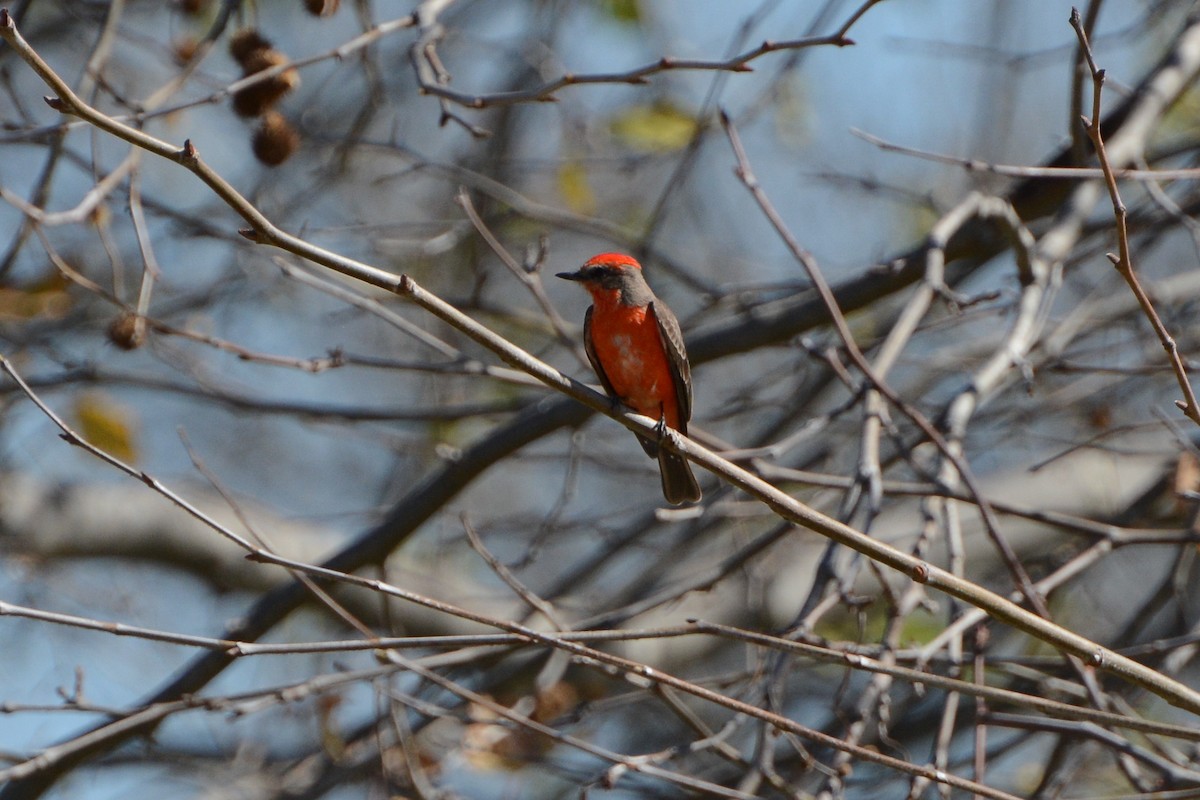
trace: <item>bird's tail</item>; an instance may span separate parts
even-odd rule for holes
[[[688,502],[695,502],[701,499],[702,493],[688,461],[682,457],[663,448],[659,448],[657,455],[660,471],[663,493],[666,500],[673,505],[679,505]]]

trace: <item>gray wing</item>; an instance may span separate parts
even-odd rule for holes
[[[671,376],[675,387],[678,400],[681,425],[681,432],[686,435],[686,423],[690,420],[692,411],[692,385],[689,362],[687,357],[681,328],[674,314],[664,305],[655,300],[649,304],[649,310],[654,315],[662,342],[670,365]]]

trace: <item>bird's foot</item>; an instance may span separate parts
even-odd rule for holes
[[[665,414],[659,416],[660,417],[654,427],[654,431],[660,443],[669,438],[670,432],[665,420]]]

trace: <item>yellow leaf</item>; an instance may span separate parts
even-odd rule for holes
[[[609,126],[612,133],[624,144],[631,149],[647,153],[665,153],[680,149],[689,143],[698,129],[697,121],[693,116],[667,101],[658,101],[652,104],[633,106],[620,112],[610,120]]]
[[[136,448],[128,409],[100,392],[87,392],[78,396],[75,401],[74,414],[78,431],[88,442],[122,461],[131,462],[136,461]]]
[[[811,131],[808,121],[809,105],[804,83],[798,78],[794,77],[780,82],[776,92],[773,117],[776,134],[783,145],[796,149],[800,149],[809,144]]]
[[[591,188],[586,169],[579,161],[573,160],[563,161],[558,170],[557,176],[558,188],[561,195],[568,208],[577,213],[584,215],[592,215],[596,209],[595,196]]]
[[[32,284],[18,288],[6,287],[0,288],[0,321],[18,321],[38,319],[56,320],[65,317],[71,308],[72,302],[67,290],[69,283],[56,272]]]

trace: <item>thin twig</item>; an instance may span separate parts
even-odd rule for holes
[[[856,128],[851,128],[850,133],[886,152],[894,152],[930,161],[958,166],[968,171],[1012,177],[1053,179],[1058,180],[1087,180],[1102,179],[1106,177],[1103,169],[1096,167],[1054,167],[1001,164],[976,159],[947,155],[896,144]],[[1118,168],[1111,171],[1116,179],[1150,182],[1169,180],[1200,180],[1200,168],[1153,169],[1146,166],[1136,168]]]
[[[1175,405],[1190,420],[1200,426],[1200,410],[1177,344],[1154,308],[1154,303],[1142,288],[1129,251],[1129,233],[1126,220],[1128,213],[1121,197],[1100,127],[1100,96],[1104,87],[1104,71],[1097,66],[1077,7],[1070,10],[1070,21],[1086,57],[1088,70],[1092,71],[1092,119],[1082,118],[1081,122],[1096,151],[1096,156],[1112,201],[1112,214],[1116,218],[1118,254],[1108,253],[1108,258],[1129,286],[1163,346],[1183,395],[1182,401],[1175,401]]]
[[[620,670],[631,680],[643,685],[658,683],[745,715],[768,722],[777,728],[840,751],[850,751],[860,759],[1000,800],[1012,800],[1012,795],[926,766],[913,764],[881,753],[874,749],[850,745],[839,738],[806,726],[743,701],[632,660],[579,644],[511,622],[492,618],[438,601],[433,601],[383,581],[352,575],[259,552],[253,557],[304,571],[313,576],[363,587],[389,596],[421,603],[440,609],[453,610],[455,615],[526,637],[530,641],[556,648],[569,654],[582,664],[600,664]]]
[[[556,631],[563,631],[568,627],[552,604],[537,595],[520,581],[497,557],[488,550],[466,514],[462,513],[460,519],[472,548],[480,555],[497,576],[501,578],[517,595],[531,607],[541,613],[554,627]]]
[[[1116,223],[1119,254],[1108,253],[1107,257],[1130,288],[1155,332],[1171,363],[1184,400],[1176,400],[1175,404],[1187,418],[1200,426],[1200,410],[1176,342],[1159,316],[1152,301],[1141,285],[1132,262],[1127,226],[1127,210],[1120,196],[1115,174],[1106,149],[1100,125],[1102,87],[1105,81],[1105,71],[1097,67],[1078,9],[1072,8],[1070,22],[1078,37],[1091,73],[1094,87],[1091,119],[1082,116],[1081,122],[1093,145],[1112,201]]]
[[[582,364],[587,362],[577,343],[579,338],[568,331],[568,326],[546,293],[539,271],[524,269],[501,243],[479,215],[465,187],[460,187],[454,199],[462,209],[475,229],[493,252],[516,278],[530,291],[546,316],[560,341],[576,354]]]
[[[862,353],[832,292],[811,255],[801,247],[770,201],[753,173],[736,129],[728,115],[723,113],[721,118],[735,156],[738,175],[786,246],[805,271],[825,307],[849,358],[875,389],[915,424],[953,466],[968,489],[977,499],[978,509],[986,529],[1019,589],[1034,610],[1042,617],[1049,618],[1049,611],[1044,599],[1034,590],[1032,582],[1012,547],[1002,534],[995,514],[987,503],[969,466],[961,454],[921,412],[901,397],[878,375]]]

